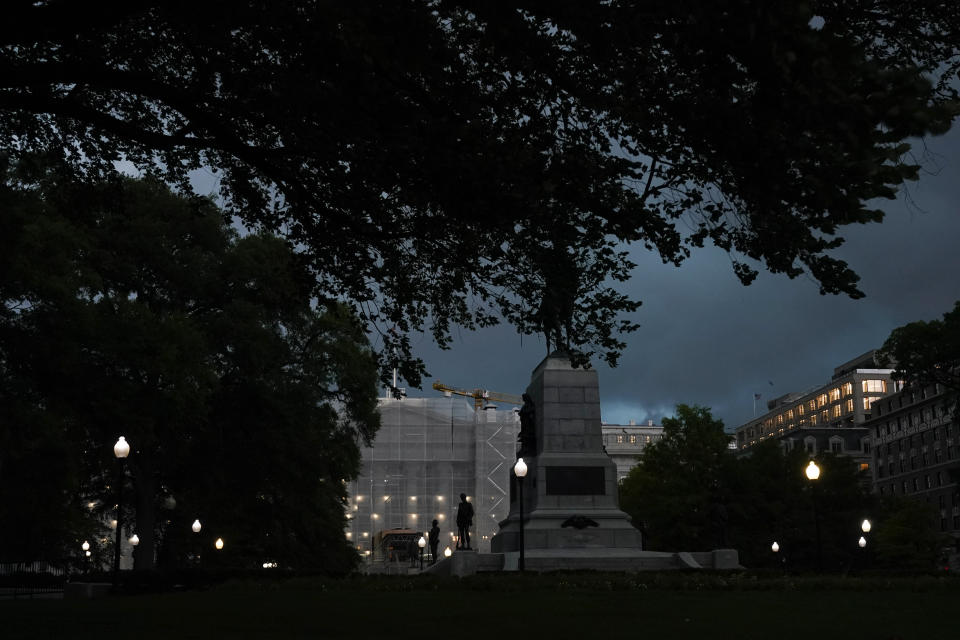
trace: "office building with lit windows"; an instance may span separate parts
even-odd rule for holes
[[[953,416],[954,402],[946,396],[941,385],[932,385],[918,388],[908,388],[887,397],[874,404],[873,418],[863,425],[869,429],[874,443],[873,479],[875,490],[881,496],[901,496],[922,501],[933,507],[935,523],[940,531],[953,536],[955,551],[960,553],[960,486],[957,481],[960,476],[960,428]]]
[[[627,425],[602,423],[601,428],[604,449],[617,466],[617,482],[622,481],[633,467],[638,463],[647,447],[663,438],[663,426],[655,425],[652,420],[648,420],[646,424],[638,425],[632,420]]]
[[[771,438],[778,439],[787,450],[801,447],[812,455],[825,451],[849,456],[856,459],[862,471],[868,471],[872,461],[870,430],[864,427],[864,423],[872,418],[875,403],[893,390],[892,369],[878,367],[875,350],[872,350],[835,368],[831,380],[803,392],[786,394],[768,402],[766,413],[753,419],[736,429],[736,445],[739,453],[748,454],[751,447],[764,440]]]
[[[475,509],[474,524],[471,533],[471,547],[483,551],[489,551],[491,538],[499,531],[499,522],[507,517],[509,509],[509,478],[515,458],[519,419],[514,408],[477,408],[472,400],[452,397],[379,399],[381,426],[370,448],[361,447],[362,462],[359,476],[349,483],[346,536],[365,559],[372,562],[390,559],[390,548],[374,542],[385,540],[384,532],[407,532],[399,535],[418,536],[429,530],[433,519],[438,519],[441,532],[439,551],[455,546],[456,515],[461,493],[465,493]]]

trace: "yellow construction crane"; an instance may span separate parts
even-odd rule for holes
[[[523,401],[521,396],[491,391],[484,389],[467,390],[458,388],[450,387],[438,381],[433,383],[432,387],[436,390],[443,392],[446,395],[454,394],[473,398],[476,411],[482,408],[489,402],[499,402],[518,405],[522,405]]]

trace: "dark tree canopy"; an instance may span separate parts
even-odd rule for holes
[[[881,355],[896,367],[895,377],[917,387],[939,385],[952,397],[960,403],[960,300],[952,310],[944,313],[942,320],[912,322],[893,330],[881,349]]]
[[[376,362],[361,324],[343,304],[314,305],[310,270],[282,239],[263,233],[239,237],[208,199],[175,197],[164,184],[148,179],[77,185],[48,163],[24,164],[6,168],[0,195],[4,250],[0,259],[0,514],[3,553],[20,560],[75,551],[75,535],[98,539],[97,526],[114,515],[117,469],[111,446],[121,434],[132,444],[126,504],[141,541],[136,566],[153,566],[153,550],[159,547],[161,561],[182,561],[193,518],[203,520],[205,548],[219,535],[227,539],[235,562],[270,559],[286,564],[346,571],[357,557],[343,537],[345,485],[359,470],[359,443],[369,442],[380,423],[376,405]],[[178,507],[169,513],[162,508],[172,494]],[[27,519],[25,526],[6,526]]]
[[[621,243],[640,243],[675,265],[707,240],[732,252],[735,273],[748,284],[761,266],[792,277],[808,272],[824,292],[860,296],[854,271],[830,254],[844,225],[879,221],[883,215],[867,202],[892,197],[899,185],[918,176],[906,138],[947,131],[955,114],[960,5],[952,0],[895,3],[884,0],[785,2],[488,2],[433,0],[390,2],[241,1],[173,2],[19,0],[7,4],[0,40],[0,144],[9,155],[42,149],[59,152],[78,177],[109,173],[121,159],[187,190],[189,172],[204,166],[218,171],[225,207],[251,225],[281,231],[309,257],[319,297],[348,301],[402,356],[404,377],[416,385],[423,368],[410,360],[409,331],[424,327],[444,346],[452,323],[473,327],[508,318],[524,332],[567,326],[565,339],[584,359],[597,349],[613,363],[624,345],[616,333],[637,327],[619,315],[638,306],[609,287],[630,272]],[[547,229],[569,229],[583,277],[560,297],[576,299],[571,318],[544,321],[541,307],[556,246]]]

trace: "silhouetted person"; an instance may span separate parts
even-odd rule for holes
[[[438,520],[434,519],[432,522],[432,526],[429,532],[429,541],[431,557],[431,564],[435,564],[437,560],[440,531],[438,524]]]
[[[456,518],[458,530],[458,538],[457,549],[470,549],[470,543],[469,530],[472,525],[474,513],[473,505],[466,500],[466,493],[460,493],[461,502],[459,504]]]

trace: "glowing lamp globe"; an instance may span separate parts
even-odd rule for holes
[[[805,470],[806,477],[810,480],[817,480],[820,475],[820,469],[813,460],[811,460]]]
[[[514,470],[516,477],[521,478],[525,477],[527,473],[528,468],[522,457],[517,460],[517,461],[514,467]]]
[[[127,442],[123,436],[120,436],[117,442],[114,446],[113,450],[116,457],[120,459],[126,458],[130,452],[130,446]]]
[[[191,528],[194,533],[199,533],[201,530],[202,526],[199,520],[200,519],[195,519],[195,520],[192,525]]]

